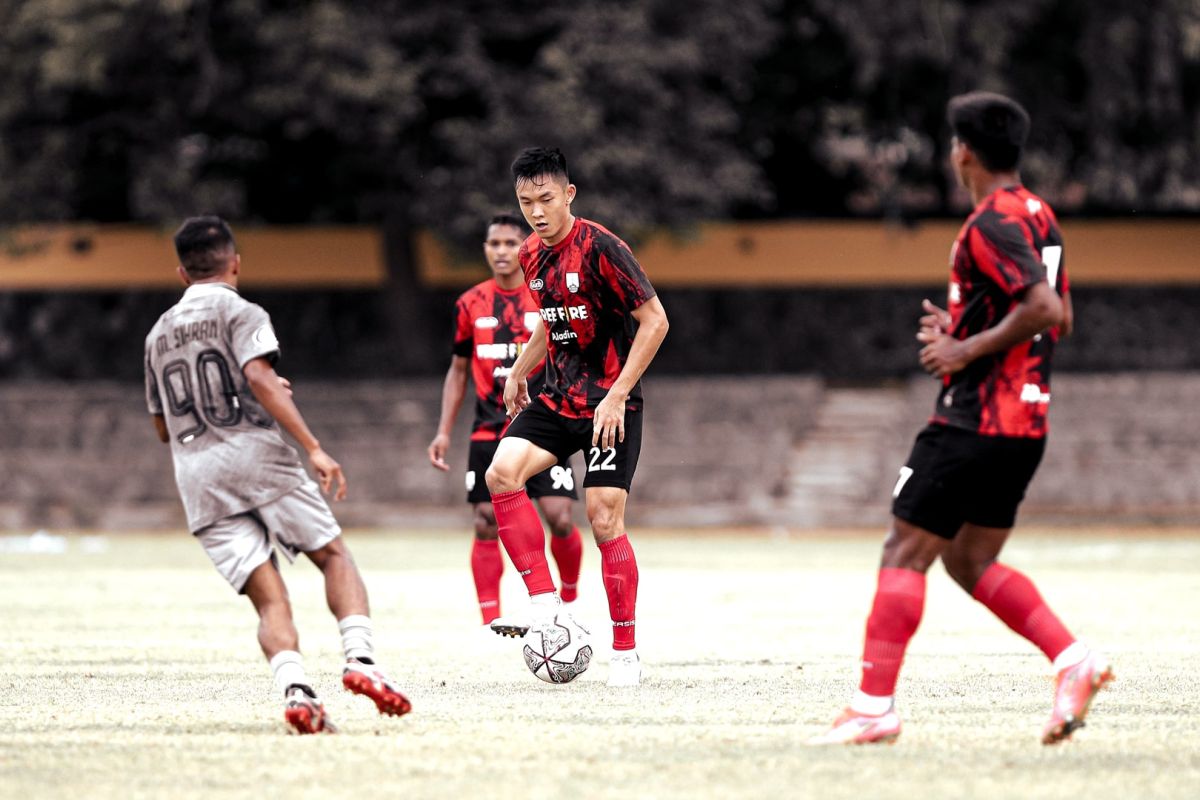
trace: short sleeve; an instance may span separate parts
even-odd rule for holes
[[[453,356],[468,357],[472,354],[474,328],[469,309],[464,297],[459,298],[456,304],[455,315],[453,351]]]
[[[258,305],[247,303],[233,315],[229,327],[231,338],[230,347],[239,369],[244,368],[247,363],[255,358],[266,357],[273,363],[277,360],[280,354],[280,346],[267,312]]]
[[[973,227],[968,238],[972,260],[984,275],[1010,296],[1014,297],[1022,294],[1031,286],[1047,279],[1045,266],[1034,247],[1031,234],[1018,219],[995,217],[980,220]]]
[[[163,409],[156,376],[150,359],[150,346],[148,342],[145,354],[144,362],[146,402],[148,411],[151,415],[163,415]]]
[[[621,305],[628,310],[634,310],[655,296],[656,293],[645,272],[627,245],[614,237],[613,242],[600,251],[600,270]]]

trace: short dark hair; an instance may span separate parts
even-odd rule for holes
[[[191,278],[200,279],[220,274],[225,268],[229,259],[236,251],[234,236],[228,224],[218,216],[200,216],[186,219],[174,235],[174,244],[180,263]]]
[[[485,237],[492,226],[497,225],[510,226],[514,227],[523,233],[527,230],[525,222],[519,217],[510,213],[500,213],[493,216],[489,221],[485,230]]]
[[[1030,128],[1030,117],[1024,108],[1014,100],[1003,95],[987,92],[972,92],[951,98],[947,108],[947,119],[955,135],[976,153],[985,167],[992,171],[1008,171],[1017,168]]]
[[[566,184],[570,182],[566,157],[558,148],[526,148],[518,154],[511,167],[514,182],[519,182],[523,180],[533,180],[540,177],[546,177],[561,178]]]

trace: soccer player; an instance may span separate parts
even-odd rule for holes
[[[571,214],[577,188],[571,183],[564,155],[558,149],[534,148],[521,151],[512,166],[515,189],[524,217],[535,231],[522,245],[519,256],[526,283],[538,303],[540,315],[529,340],[508,376],[503,397],[509,413],[515,417],[501,441],[487,473],[500,539],[532,598],[529,617],[500,617],[492,622],[493,631],[514,637],[553,617],[562,608],[546,563],[543,529],[524,487],[529,478],[578,451],[584,451],[586,468],[584,483],[587,514],[602,558],[602,573],[614,629],[609,686],[637,686],[642,672],[635,646],[635,612],[639,569],[623,523],[625,507],[640,451],[643,409],[640,380],[668,331],[667,316],[646,275],[626,244],[600,225]],[[528,376],[545,357],[545,385],[535,399],[529,396]]]
[[[473,504],[475,536],[471,554],[471,566],[484,626],[500,615],[499,592],[503,566],[494,511],[483,475],[490,464],[508,420],[503,395],[506,377],[539,318],[537,306],[525,285],[517,254],[528,232],[520,218],[503,213],[489,220],[483,250],[493,277],[471,288],[457,299],[453,353],[443,386],[440,418],[436,434],[427,451],[434,468],[449,471],[445,458],[453,425],[465,395],[470,367],[476,398],[466,477],[467,502]],[[548,470],[531,477],[526,487],[529,497],[536,499],[551,531],[550,548],[557,564],[561,581],[561,598],[566,605],[575,601],[582,554],[582,539],[572,520],[573,503],[577,498],[574,475],[566,457]]]
[[[892,700],[904,652],[922,617],[927,570],[939,557],[952,579],[1017,633],[1029,640],[1049,658],[1057,675],[1053,710],[1041,737],[1045,745],[1063,741],[1082,725],[1095,694],[1113,677],[1107,658],[1076,640],[1043,599],[1029,578],[997,560],[1014,524],[1019,503],[1044,453],[1051,361],[1056,340],[1072,331],[1073,320],[1060,231],[1050,206],[1022,186],[1017,167],[1030,124],[1026,111],[1012,99],[991,93],[969,93],[950,100],[947,117],[953,133],[950,161],[959,181],[969,192],[976,206],[953,245],[947,311],[926,300],[917,338],[923,345],[919,363],[942,383],[931,422],[918,436],[893,491],[893,522],[884,544],[874,603],[867,621],[859,692],[827,733],[811,741],[815,744],[888,742],[897,739],[902,725]]]
[[[281,351],[269,317],[262,308],[243,299],[236,290],[242,262],[229,226],[217,216],[186,219],[174,236],[179,276],[187,288],[179,302],[162,315],[145,341],[146,402],[160,440],[171,445],[176,479],[190,528],[222,576],[241,594],[248,596],[260,617],[258,639],[285,703],[285,720],[299,734],[334,730],[305,672],[286,588],[277,566],[276,550],[290,560],[303,551],[324,575],[327,603],[338,622],[344,648],[343,687],[373,700],[381,713],[398,716],[410,711],[410,703],[375,663],[367,592],[329,507],[280,432],[280,425],[304,448],[324,491],[339,501],[346,496],[347,484],[341,466],[322,449],[292,400],[290,386],[272,368]]]

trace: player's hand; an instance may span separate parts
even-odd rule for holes
[[[922,301],[922,306],[926,314],[920,318],[920,331],[931,330],[936,333],[949,333],[952,325],[952,317],[947,311],[939,307],[926,298]]]
[[[624,424],[625,406],[625,399],[609,393],[597,406],[593,418],[593,433],[592,446],[598,446],[603,450],[611,450],[617,442],[623,442],[625,434]]]
[[[288,397],[293,396],[292,384],[291,381],[283,377],[277,375],[278,380],[281,387],[286,393]]]
[[[449,435],[439,433],[433,439],[428,448],[428,454],[433,467],[443,471],[449,471],[449,466],[445,459],[449,444]]]
[[[309,453],[310,462],[318,477],[323,493],[330,494],[336,483],[336,490],[332,496],[335,501],[344,500],[347,494],[347,480],[340,465],[319,447]]]
[[[945,333],[936,333],[930,328],[919,333],[917,338],[927,345],[920,351],[920,362],[925,371],[938,378],[959,372],[969,364],[971,360],[968,344]]]
[[[531,400],[528,390],[528,381],[524,379],[515,379],[510,375],[506,381],[504,392],[504,401],[508,417],[514,417],[530,405]]]

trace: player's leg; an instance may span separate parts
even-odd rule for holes
[[[989,523],[968,522],[942,557],[946,570],[957,583],[1013,630],[1037,646],[1051,662],[1057,678],[1055,696],[1051,717],[1043,732],[1043,744],[1053,744],[1067,739],[1083,724],[1095,695],[1114,678],[1107,658],[1076,639],[1047,604],[1033,582],[1026,575],[998,561],[1000,553],[1011,532],[1018,506],[1040,458],[1040,445],[1030,449],[1023,443],[1002,442],[997,445],[999,472],[1005,476],[988,496],[977,498],[971,518]]]
[[[561,599],[568,604],[576,601],[583,546],[582,539],[573,519],[574,502],[577,498],[574,473],[568,459],[563,458],[548,470],[538,473],[530,478],[526,485],[528,495],[535,500],[550,532],[550,550],[558,568],[561,586]]]
[[[558,459],[552,453],[528,440],[515,435],[513,428],[539,406],[535,405],[520,414],[500,444],[486,475],[496,517],[499,539],[526,585],[535,613],[546,611],[551,614],[560,604],[545,554],[545,536],[541,521],[525,490],[525,482],[533,475],[550,467]],[[532,620],[524,613],[494,620],[490,627],[500,635],[523,636]]]
[[[498,538],[497,524],[493,507],[490,502],[473,504],[474,534],[471,556],[471,566],[473,578],[476,587],[478,603],[484,626],[488,625],[500,615],[500,584],[504,566]]]
[[[564,603],[573,603],[577,598],[583,548],[581,535],[573,520],[574,501],[570,497],[547,496],[538,498],[537,502],[550,532],[550,550],[558,568],[561,586],[560,596]]]
[[[968,460],[969,450],[957,436],[933,426],[919,434],[893,491],[893,518],[883,548],[876,590],[865,631],[859,688],[849,705],[826,733],[809,741],[813,744],[857,744],[895,741],[902,725],[895,710],[894,693],[905,652],[923,616],[927,571],[948,546],[965,520],[958,483],[962,479],[961,468]]]
[[[343,669],[343,687],[352,692],[369,696],[383,714],[402,715],[412,709],[410,703],[376,663],[367,590],[350,550],[341,537],[341,530],[327,504],[311,480],[298,488],[259,508],[258,512],[275,542],[290,560],[298,552],[303,552],[323,575],[327,605],[337,621],[346,660]]]
[[[259,616],[258,640],[271,667],[276,688],[283,694],[285,701],[285,719],[295,732],[303,734],[334,731],[333,727],[306,674],[299,650],[298,639],[286,586],[273,560],[268,558],[250,574],[243,591],[251,601]]]
[[[196,537],[218,571],[238,593],[248,595],[259,617],[258,640],[271,667],[275,687],[285,701],[285,720],[298,733],[313,733],[332,729],[321,703],[313,690],[305,672],[287,591],[274,562],[268,532],[258,515],[247,513],[224,518],[197,532]]]
[[[641,666],[635,642],[636,608],[639,573],[636,557],[625,526],[625,508],[640,454],[642,431],[642,412],[626,412],[625,439],[606,451],[590,445],[592,434],[590,420],[581,432],[586,440],[585,502],[594,537],[601,553],[601,567],[613,628],[613,650],[608,685],[613,686],[635,686],[640,684]]]
[[[470,561],[480,612],[485,626],[489,625],[500,613],[499,593],[504,564],[498,539],[497,525],[490,495],[484,477],[497,448],[498,441],[472,441],[469,446],[466,478],[467,500],[473,507],[473,535]]]

